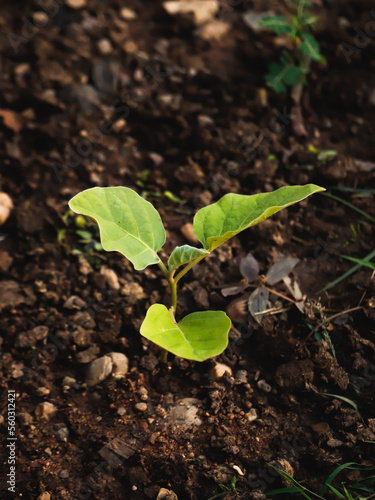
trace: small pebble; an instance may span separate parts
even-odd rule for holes
[[[33,13],[32,17],[34,22],[37,26],[44,26],[48,21],[48,16],[45,12],[41,11],[40,11]]]
[[[139,388],[138,393],[142,401],[147,401],[148,397],[148,393],[147,389],[143,386]]]
[[[253,408],[251,408],[249,412],[245,414],[245,416],[248,422],[250,423],[256,420],[258,417],[256,410]]]
[[[66,442],[68,441],[69,433],[69,429],[64,425],[66,424],[62,424],[62,425],[55,433],[56,436],[59,441]]]
[[[121,8],[120,15],[123,19],[128,21],[133,20],[137,18],[137,15],[134,10],[131,9],[126,7],[122,7],[124,8]]]
[[[169,490],[165,488],[161,488],[159,492],[156,500],[178,500],[178,498],[176,494],[171,490]]]
[[[72,310],[73,309],[81,309],[86,306],[86,302],[78,296],[74,295],[71,295],[65,302],[63,306],[64,308]]]
[[[162,406],[158,405],[156,409],[156,415],[160,417],[165,417],[167,413],[165,409]]]
[[[91,266],[85,258],[80,256],[78,259],[79,265],[79,270],[82,275],[86,276],[93,272],[93,270]]]
[[[32,415],[26,412],[22,412],[18,414],[18,417],[22,424],[26,426],[32,425],[33,419]]]
[[[114,290],[119,290],[120,288],[118,277],[114,271],[103,266],[100,270],[100,274],[103,275],[108,286],[110,288]]]
[[[257,387],[261,390],[268,393],[269,391],[270,393],[272,389],[270,385],[263,379],[257,382]]]
[[[135,406],[134,406],[137,411],[144,412],[147,410],[147,404],[143,402],[135,404]]]
[[[240,370],[236,372],[235,379],[235,384],[248,384],[247,373],[247,371],[245,370]]]
[[[57,409],[54,404],[47,402],[43,402],[38,405],[35,410],[35,414],[38,421],[39,420],[43,419],[48,420],[55,415]]]
[[[128,372],[129,366],[129,360],[124,354],[120,353],[113,352],[108,354],[112,361],[113,366],[112,371],[112,376],[117,379],[125,378],[124,377],[127,372]]]
[[[126,120],[122,119],[120,119],[115,122],[112,127],[114,132],[117,133],[119,133],[126,125]]]
[[[112,360],[110,356],[103,356],[91,362],[88,368],[86,378],[86,382],[89,387],[95,386],[96,385],[104,380],[109,376],[112,371],[113,364]]]
[[[216,364],[210,371],[209,377],[211,381],[216,381],[222,378],[226,372],[228,375],[232,375],[232,371],[230,367],[224,364],[220,363],[216,363]]]
[[[122,416],[126,414],[126,410],[125,407],[121,406],[117,409],[117,414],[120,416]]]
[[[86,0],[66,0],[66,5],[71,8],[77,10],[82,8],[86,6]]]
[[[69,477],[69,471],[65,469],[64,469],[59,472],[59,477],[63,479],[65,479]]]
[[[51,500],[51,496],[50,493],[46,492],[44,492],[36,499],[39,500]]]
[[[112,53],[113,52],[113,48],[111,43],[109,39],[103,38],[97,42],[97,47],[101,55],[108,55]]]
[[[36,391],[39,396],[45,396],[49,394],[50,394],[50,390],[48,388],[44,387],[38,387]]]

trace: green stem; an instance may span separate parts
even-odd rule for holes
[[[177,306],[177,282],[193,267],[201,260],[207,255],[204,255],[199,257],[191,262],[174,278],[174,271],[170,272],[161,260],[158,263],[159,268],[161,269],[167,280],[170,288],[171,296],[171,309],[174,316]],[[160,355],[160,361],[166,364],[167,360],[168,351],[162,348]]]
[[[170,274],[167,268],[161,260],[157,263],[157,264],[162,271],[165,276],[169,282]]]
[[[178,274],[174,280],[176,284],[192,267],[193,267],[207,256],[209,254],[205,254],[201,256],[192,261]]]
[[[176,311],[177,305],[177,282],[173,277],[169,283],[171,292],[171,308],[174,310],[172,311]]]

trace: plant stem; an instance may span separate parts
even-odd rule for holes
[[[192,261],[178,274],[174,280],[176,284],[192,267],[193,267],[207,256],[209,254],[206,254],[199,257]]]
[[[167,268],[161,260],[157,263],[157,264],[162,271],[165,276],[169,282],[170,274]]]
[[[170,288],[171,296],[171,309],[174,317],[177,306],[177,282],[193,267],[201,260],[207,255],[204,255],[199,257],[191,262],[174,278],[174,272],[170,272],[161,260],[158,263],[159,268],[161,269],[167,280]],[[162,348],[159,359],[162,363],[166,363],[167,359],[168,351]]]

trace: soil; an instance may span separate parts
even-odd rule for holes
[[[301,99],[302,122],[290,97],[265,88],[264,77],[269,63],[278,59],[285,40],[267,31],[254,32],[242,20],[246,11],[290,13],[289,2],[222,1],[216,19],[226,23],[227,34],[205,41],[192,16],[168,16],[160,1],[129,0],[125,6],[136,13],[124,12],[121,0],[66,1],[82,7],[73,9],[59,1],[41,3],[17,0],[0,7],[0,191],[9,194],[14,206],[0,233],[1,433],[2,499],[207,499],[219,493],[236,477],[236,489],[224,497],[263,500],[266,492],[287,485],[269,463],[282,469],[308,488],[318,493],[331,472],[346,462],[374,466],[375,288],[374,272],[365,266],[326,291],[320,291],[354,265],[339,255],[363,258],[374,249],[374,206],[375,153],[372,127],[375,118],[374,37],[370,1],[314,1],[314,12],[321,18],[316,33],[327,64],[313,66]],[[160,363],[158,348],[141,337],[138,330],[150,303],[170,303],[166,283],[155,266],[137,273],[123,256],[98,250],[95,224],[81,221],[68,211],[67,202],[73,195],[87,187],[125,185],[142,193],[160,211],[168,233],[165,256],[175,245],[192,242],[189,226],[196,210],[230,192],[249,194],[307,182],[317,183],[367,214],[360,214],[344,203],[318,194],[234,238],[186,275],[179,290],[178,316],[206,308],[227,310],[233,320],[228,349],[217,359],[198,364],[169,355],[167,364]],[[262,273],[283,256],[301,259],[292,274],[304,295],[304,313],[279,295],[271,295],[270,310],[259,326],[245,310],[243,296],[223,297],[221,287],[240,283],[239,260],[250,251],[260,263]],[[124,353],[129,361],[128,373],[111,374],[95,385],[88,385],[87,368],[98,358],[109,367],[111,353]],[[8,406],[14,393],[16,410],[15,493],[9,492],[10,455]],[[344,469],[333,484],[351,486],[369,472]],[[337,156],[320,161],[315,151],[337,150]],[[217,362],[225,365],[222,378],[213,372]],[[283,283],[274,286],[275,291],[290,296]],[[268,498],[291,498],[289,494]],[[327,491],[324,498],[337,498]]]

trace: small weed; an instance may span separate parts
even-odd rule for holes
[[[268,496],[282,494],[299,494],[309,500],[317,499],[324,500],[328,499],[322,495],[329,491],[333,493],[335,497],[346,500],[368,500],[375,497],[375,475],[369,476],[349,486],[342,482],[340,486],[335,487],[331,484],[342,470],[355,470],[363,472],[371,471],[375,471],[375,467],[362,466],[353,462],[348,462],[337,467],[330,475],[325,482],[319,494],[310,490],[297,481],[284,471],[270,464],[271,467],[275,470],[285,479],[291,484],[291,487],[278,489],[266,493]]]
[[[239,285],[223,288],[221,291],[225,297],[238,294],[244,291],[251,286],[255,286],[255,289],[250,296],[247,304],[249,311],[258,324],[260,325],[264,314],[267,310],[267,306],[270,292],[297,305],[298,308],[303,310],[302,294],[296,282],[292,285],[290,280],[286,279],[292,270],[299,261],[299,259],[287,258],[281,260],[272,265],[266,275],[259,275],[259,263],[250,253],[240,260],[240,271],[244,279]],[[270,288],[267,285],[273,286],[283,280],[286,285],[294,297],[294,300]],[[250,284],[254,281],[254,285]]]
[[[220,498],[230,492],[235,492],[236,490],[236,476],[233,476],[233,477],[229,486],[226,486],[222,484],[219,484],[220,487],[225,490],[226,491],[224,491],[213,496],[208,499],[209,500],[213,500],[219,498]]]
[[[306,77],[310,70],[310,66],[312,61],[323,63],[325,60],[321,54],[319,44],[312,34],[314,24],[318,21],[318,17],[310,15],[309,11],[311,4],[305,0],[291,0],[293,11],[292,17],[288,18],[282,15],[268,16],[264,17],[260,24],[273,31],[278,35],[286,35],[291,41],[293,48],[290,52],[284,51],[278,63],[274,62],[270,64],[268,73],[265,78],[267,85],[274,89],[278,93],[286,92],[286,86],[293,86],[306,84]]]

